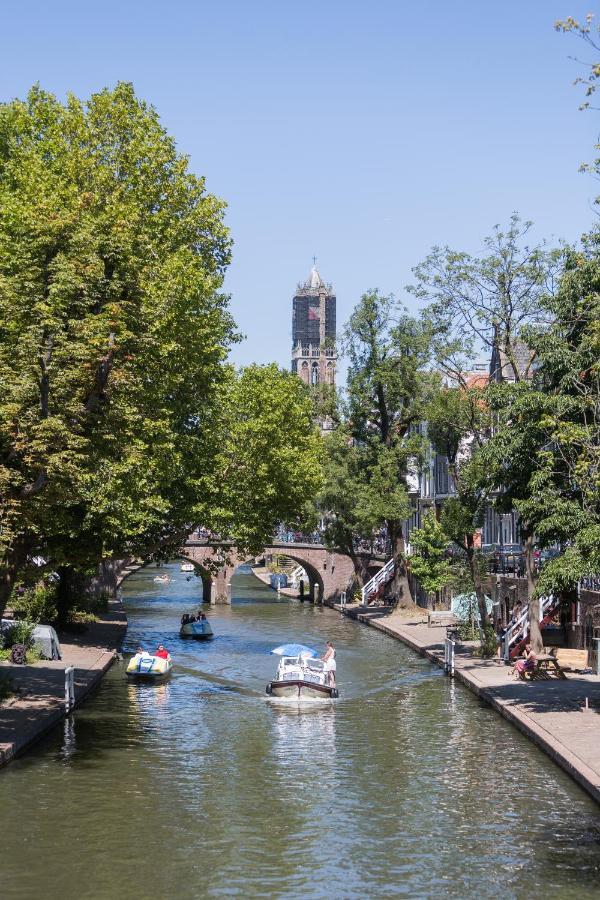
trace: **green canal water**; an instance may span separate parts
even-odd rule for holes
[[[125,582],[123,594],[130,624],[125,649],[166,643],[176,663],[171,679],[161,686],[127,684],[123,664],[117,664],[74,719],[0,774],[1,845],[0,896],[6,900],[104,900],[110,898],[193,898],[216,897],[344,898],[397,897],[518,898],[552,893],[557,899],[600,896],[600,816],[597,808],[568,777],[495,713],[401,644],[323,609],[280,599],[245,569],[233,579],[233,605],[208,611],[216,636],[211,643],[185,642],[178,637],[179,616],[196,605],[202,588],[179,571],[179,564],[168,566],[174,580],[167,587],[154,584],[155,567],[140,571]],[[321,647],[331,638],[338,649],[339,702],[305,708],[268,702],[264,689],[277,664],[269,649],[289,639]]]

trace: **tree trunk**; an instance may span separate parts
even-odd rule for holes
[[[364,558],[361,554],[357,554],[353,549],[348,552],[353,564],[355,576],[359,588],[361,589],[368,580],[368,568]]]
[[[537,578],[535,570],[535,566],[533,546],[533,535],[526,531],[525,544],[525,563],[527,579],[527,584],[528,606],[530,626],[530,635],[529,640],[533,652],[537,654],[542,652],[543,648],[543,641],[540,628],[540,602],[539,598],[535,593]]]
[[[74,572],[72,568],[68,566],[61,566],[56,569],[59,576],[59,582],[57,590],[57,623],[60,628],[64,627],[68,620],[69,613],[73,606],[73,580]]]
[[[485,598],[485,594],[478,563],[476,556],[474,542],[474,535],[466,535],[466,552],[469,569],[472,579],[479,609],[481,627],[484,628],[489,624],[489,620]]]
[[[413,599],[407,572],[405,557],[405,543],[401,525],[391,526],[388,522],[388,528],[392,541],[392,548],[395,567],[393,579],[391,582],[390,591],[394,598],[397,607],[405,607],[414,605]]]
[[[17,539],[7,553],[5,559],[0,565],[0,619],[3,615],[13,590],[19,571],[27,561],[28,543],[23,539]]]

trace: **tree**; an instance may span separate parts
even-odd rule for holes
[[[362,518],[387,528],[396,565],[393,592],[402,605],[412,602],[405,566],[405,540],[402,523],[410,514],[409,479],[423,444],[417,429],[422,417],[424,392],[427,379],[424,368],[428,353],[428,336],[426,330],[389,296],[382,296],[376,290],[362,296],[351,316],[345,331],[345,348],[350,360],[348,376],[348,422],[351,435],[361,449],[360,493],[362,504]]]
[[[353,440],[348,424],[340,424],[323,442],[323,485],[316,499],[317,510],[325,521],[324,539],[327,547],[346,553],[352,560],[358,585],[362,587],[368,578],[364,557],[358,549],[362,541],[371,541],[374,531],[382,523],[375,514],[370,500],[371,488],[365,474],[369,464],[366,449]]]
[[[435,451],[446,458],[454,495],[445,501],[441,513],[441,526],[450,539],[464,552],[472,583],[478,602],[481,622],[484,626],[488,621],[488,617],[483,580],[477,554],[476,533],[482,524],[489,493],[482,489],[480,474],[482,470],[478,455],[489,433],[490,422],[485,397],[485,391],[480,379],[469,385],[464,379],[460,385],[449,386],[439,380],[432,389],[426,409],[427,434]]]
[[[533,223],[523,221],[514,213],[505,232],[496,226],[492,235],[485,239],[485,254],[480,257],[435,246],[427,258],[413,270],[417,282],[407,289],[426,305],[423,314],[432,334],[432,353],[437,369],[460,382],[482,352],[491,355],[499,347],[506,358],[504,377],[518,382],[531,376],[535,356],[531,351],[524,360],[518,357],[523,330],[526,326],[540,321],[544,312],[541,297],[554,293],[561,264],[561,251],[546,249],[545,245],[530,247],[525,240]]]
[[[225,372],[223,363],[235,333],[220,287],[231,248],[223,217],[223,203],[205,192],[204,180],[193,175],[152,108],[137,99],[130,84],[120,84],[83,102],[70,95],[65,105],[37,87],[26,98],[0,106],[0,611],[4,607],[17,574],[34,551],[42,552],[68,581],[68,570],[89,571],[103,556],[141,553],[170,535],[183,534],[206,474],[214,472],[215,441],[211,438],[219,387]]]
[[[270,541],[279,522],[291,523],[302,517],[306,501],[313,501],[322,484],[321,455],[321,437],[313,421],[313,409],[310,391],[296,375],[272,365],[251,365],[236,373],[230,370],[229,376],[220,393],[220,414],[213,422],[214,438],[218,446],[215,467],[199,485],[197,504],[194,511],[194,521],[202,522],[225,541],[234,541],[238,552],[259,553]]]
[[[499,491],[499,502],[518,510],[525,542],[532,644],[539,649],[542,642],[538,627],[540,594],[556,593],[574,600],[577,580],[600,570],[600,340],[600,236],[597,232],[585,238],[583,251],[570,251],[557,293],[543,300],[551,323],[547,328],[531,328],[525,333],[528,343],[536,353],[538,366],[530,383],[495,386],[489,396],[495,423],[494,434],[480,453],[486,477]],[[544,567],[538,581],[533,571],[532,546],[534,534],[544,546],[560,541],[567,549],[561,557]]]
[[[441,393],[441,407],[429,409],[429,417],[433,419],[432,439],[438,450],[447,456],[457,492],[447,533],[460,543],[460,536],[452,525],[460,524],[467,554],[483,621],[487,621],[483,586],[476,561],[474,529],[482,523],[485,508],[493,494],[485,469],[477,458],[489,435],[492,422],[476,422],[476,413],[486,408],[488,400],[482,391],[473,391],[469,372],[481,352],[489,353],[495,362],[494,381],[518,384],[531,380],[536,362],[536,348],[524,340],[528,328],[547,326],[550,316],[546,298],[555,295],[565,250],[548,250],[544,244],[530,247],[526,240],[531,225],[514,214],[505,232],[498,225],[485,241],[486,253],[479,258],[445,248],[436,248],[414,271],[416,283],[410,290],[427,304],[422,314],[433,335],[432,356],[435,367],[454,387],[454,395]],[[526,534],[527,568],[530,575],[530,599],[534,603],[533,535]],[[497,483],[495,501],[499,505],[510,503],[511,495],[502,498],[503,483]]]
[[[441,590],[452,581],[453,576],[451,564],[447,554],[449,539],[435,516],[435,512],[431,511],[424,518],[420,529],[412,529],[410,537],[411,548],[410,563],[411,572],[419,581],[428,596]]]
[[[535,653],[541,652],[543,643],[540,627],[540,600],[536,590],[537,572],[534,557],[534,541],[540,518],[540,500],[543,504],[548,498],[544,491],[539,492],[539,471],[548,437],[542,425],[545,410],[548,406],[547,397],[539,388],[535,376],[532,381],[515,384],[496,384],[488,387],[487,396],[495,427],[488,440],[479,451],[479,483],[493,497],[496,508],[502,513],[518,511],[521,537],[525,551],[525,567],[527,579],[530,632],[530,642]]]
[[[576,34],[584,44],[596,54],[600,53],[600,26],[594,24],[595,16],[591,13],[586,16],[585,21],[581,22],[572,17],[555,21],[555,29],[560,32]],[[586,74],[576,78],[574,84],[584,86],[585,101],[580,105],[580,110],[585,110],[593,108],[592,103],[600,77],[600,62],[597,58],[592,62],[577,61],[586,69]],[[598,156],[590,163],[581,164],[580,171],[591,173],[598,179],[600,175],[600,144],[596,143],[595,150]],[[596,197],[595,203],[600,203],[600,197]]]
[[[544,446],[532,483],[527,509],[534,519],[536,531],[546,543],[559,541],[568,546],[563,557],[543,567],[538,588],[539,592],[560,591],[572,593],[579,578],[600,572],[600,393],[600,232],[596,230],[584,238],[582,251],[569,253],[559,292],[546,301],[554,322],[548,329],[532,331],[528,338],[540,357],[536,383],[543,398],[538,405],[535,418],[544,435]]]

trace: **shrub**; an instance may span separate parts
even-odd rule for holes
[[[22,644],[28,649],[33,646],[33,633],[36,623],[24,620],[20,620],[11,625],[3,634],[3,640],[4,648],[10,649],[14,644]]]
[[[42,622],[52,623],[55,619],[57,614],[56,601],[56,586],[40,582],[34,586],[27,589],[15,598],[12,607],[15,618],[37,623]]]
[[[483,658],[492,658],[497,655],[498,641],[495,631],[492,625],[487,625],[485,628],[481,630],[481,641],[480,648],[475,654]]]

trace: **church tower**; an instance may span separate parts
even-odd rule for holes
[[[331,285],[323,281],[314,264],[308,279],[304,284],[299,283],[293,299],[292,340],[292,371],[299,375],[305,383],[312,385],[321,384],[335,385],[337,361],[336,338],[336,298]]]

